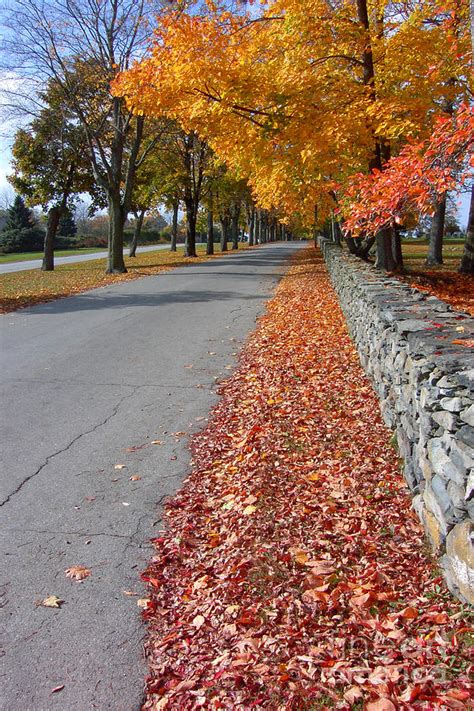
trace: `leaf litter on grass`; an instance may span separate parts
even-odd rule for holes
[[[150,669],[143,709],[357,709],[469,709],[469,637],[467,611],[446,591],[428,555],[390,439],[379,413],[378,401],[361,368],[321,258],[312,249],[299,254],[242,353],[238,369],[220,388],[221,399],[211,414],[208,426],[192,439],[193,469],[179,493],[165,505],[166,528],[154,542],[156,554],[142,578],[148,583],[148,603],[143,613],[149,628],[147,648]]]

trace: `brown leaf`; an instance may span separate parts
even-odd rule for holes
[[[61,691],[65,688],[65,684],[62,684],[55,687],[51,690],[51,693],[56,693]]]
[[[65,570],[66,576],[76,581],[81,581],[90,576],[92,572],[88,568],[78,565],[80,566],[72,566]]]

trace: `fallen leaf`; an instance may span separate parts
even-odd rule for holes
[[[114,467],[114,469],[119,470],[126,468],[126,465],[122,464],[116,464]]]
[[[147,606],[150,601],[150,598],[141,598],[137,600],[137,606],[141,608],[146,609]]]
[[[153,445],[162,445],[163,443],[162,441],[158,440],[152,440],[151,443]]]
[[[366,711],[396,711],[396,706],[389,699],[385,698],[379,698],[378,700],[371,702],[367,703],[365,706]]]
[[[72,579],[77,581],[81,581],[91,575],[91,571],[87,568],[79,565],[80,566],[72,566],[65,570],[66,576]]]
[[[243,510],[243,514],[247,516],[253,514],[257,509],[258,508],[254,505],[247,505]]]
[[[195,628],[196,626],[196,629],[200,629],[205,622],[205,618],[201,615],[196,615],[193,620],[192,623]]]
[[[51,595],[41,601],[40,605],[41,605],[45,607],[56,608],[60,608],[64,601],[60,598],[54,595]]]
[[[134,475],[130,477],[130,481],[137,481],[141,480],[141,477],[138,475]]]
[[[65,684],[64,684],[54,687],[51,691],[51,693],[55,693],[59,692],[65,688]]]
[[[344,698],[348,703],[353,704],[360,699],[363,698],[363,694],[359,686],[351,686],[344,694]]]

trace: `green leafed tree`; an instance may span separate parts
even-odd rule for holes
[[[43,270],[49,271],[54,269],[54,242],[61,218],[72,204],[72,199],[75,194],[91,190],[92,174],[86,154],[87,146],[83,129],[74,119],[66,101],[61,87],[55,82],[50,82],[47,89],[43,95],[44,107],[39,114],[28,126],[17,131],[12,151],[13,157],[12,163],[13,173],[8,179],[16,190],[24,196],[30,205],[40,206],[48,213],[46,234],[44,240]]]
[[[24,200],[20,195],[16,195],[14,201],[7,211],[7,218],[4,228],[0,234],[0,251],[6,253],[31,251],[41,248],[43,233],[41,229],[37,226],[36,221],[32,212],[26,205]]]

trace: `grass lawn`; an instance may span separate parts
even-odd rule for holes
[[[445,240],[443,248],[443,264],[436,266],[425,266],[425,260],[428,249],[428,243],[402,242],[405,273],[398,276],[401,280],[418,289],[433,295],[448,303],[454,308],[470,314],[474,317],[474,284],[472,276],[458,273],[463,250],[464,241],[460,240]]]
[[[57,266],[53,272],[43,272],[38,269],[0,275],[0,311],[5,312],[77,293],[97,287],[154,274],[183,265],[213,259],[205,254],[206,245],[197,245],[198,258],[184,258],[182,246],[176,253],[164,250],[153,252],[140,253],[134,258],[124,257],[128,273],[121,275],[105,274],[105,258],[79,263]],[[220,255],[220,246],[215,244],[216,257]],[[248,244],[239,244],[239,249],[248,249]]]
[[[26,261],[39,259],[43,259],[43,252],[26,252],[20,253],[4,254],[0,255],[0,264]],[[100,248],[82,248],[74,250],[55,250],[55,257],[74,256],[106,251],[104,247]]]
[[[416,271],[424,269],[446,271],[456,271],[459,266],[463,250],[464,241],[460,240],[445,240],[443,248],[443,265],[435,267],[425,267],[424,264],[428,250],[428,243],[424,241],[422,242],[402,242],[402,248],[405,268],[409,271],[416,270]]]

